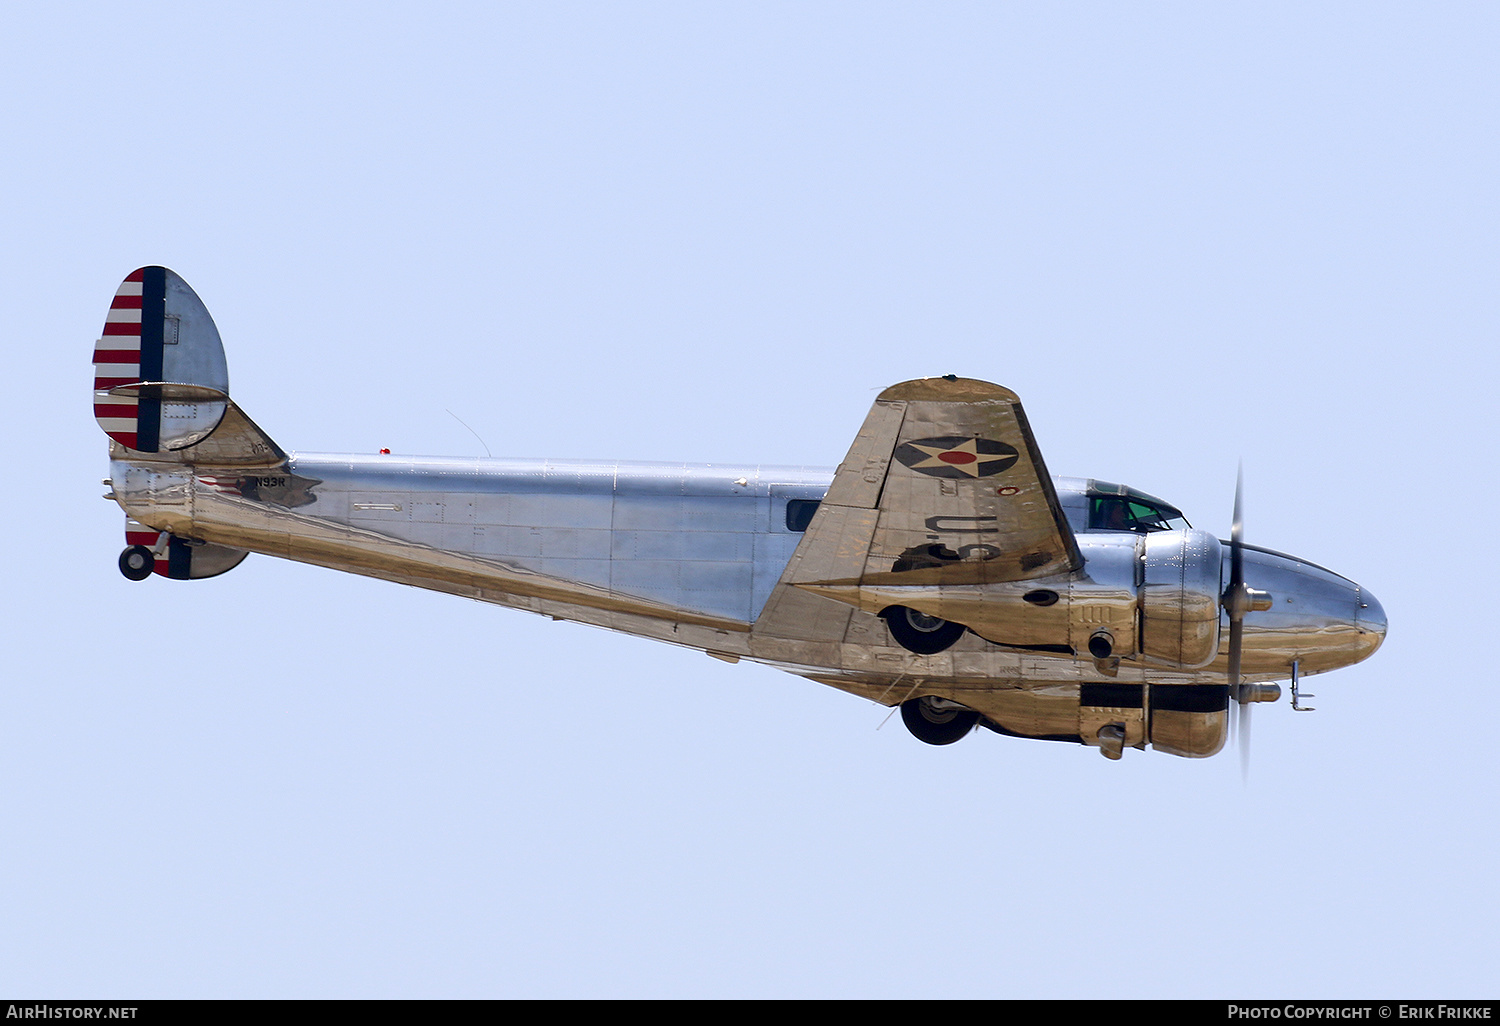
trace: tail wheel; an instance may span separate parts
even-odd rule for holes
[[[902,719],[910,733],[919,740],[931,745],[944,745],[954,743],[968,734],[978,722],[979,713],[949,701],[928,696],[923,696],[903,703],[901,707]]]
[[[141,581],[150,576],[154,569],[155,558],[151,550],[143,546],[137,545],[126,548],[119,557],[119,569],[124,576],[133,581]]]
[[[964,625],[929,615],[908,607],[894,606],[882,613],[885,618],[892,637],[904,648],[918,654],[936,654],[949,648],[961,638],[967,629]]]

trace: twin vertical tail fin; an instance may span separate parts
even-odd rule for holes
[[[165,267],[147,266],[130,273],[117,289],[94,353],[94,411],[97,422],[112,441],[112,460],[181,463],[204,469],[227,468],[234,470],[272,467],[284,462],[287,455],[229,400],[226,360],[219,333],[205,305],[181,277]],[[175,579],[209,578],[232,568],[244,558],[246,551],[181,537],[127,518],[126,548],[119,558],[121,573],[138,581],[155,574]],[[150,506],[133,503],[127,507],[136,518],[152,519]]]
[[[181,277],[165,267],[147,266],[130,273],[117,289],[94,353],[94,410],[97,423],[114,442],[133,452],[202,465],[274,465],[285,458],[285,453],[241,412],[229,398],[227,365],[219,333],[204,303]]]
[[[176,451],[193,446],[215,431],[225,415],[228,396],[227,364],[218,331],[204,304],[183,279],[165,267],[149,266],[131,272],[117,290],[94,354],[95,417],[106,434],[126,448],[145,453]],[[197,386],[189,394],[160,386]]]

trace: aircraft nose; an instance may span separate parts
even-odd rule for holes
[[[1354,581],[1299,558],[1266,550],[1246,549],[1245,580],[1251,587],[1268,592],[1273,599],[1270,609],[1249,612],[1245,620],[1245,667],[1283,667],[1299,660],[1304,672],[1315,673],[1355,664],[1369,657],[1382,645],[1387,627],[1385,611],[1372,594]]]
[[[1387,619],[1383,607],[1371,592],[1361,586],[1357,592],[1355,625],[1361,632],[1375,637],[1374,647],[1370,649],[1371,653],[1383,642],[1387,629]]]

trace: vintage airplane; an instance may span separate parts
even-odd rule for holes
[[[110,495],[128,515],[120,570],[129,578],[203,579],[230,570],[253,551],[436,590],[687,646],[730,662],[756,660],[901,710],[911,734],[930,744],[950,744],[980,725],[1004,735],[1081,743],[1117,760],[1126,746],[1202,758],[1222,750],[1233,710],[1280,697],[1279,680],[1311,674],[1351,665],[1375,652],[1387,631],[1384,611],[1368,590],[1320,566],[1243,542],[1237,490],[1231,540],[1194,528],[1168,503],[1122,485],[1049,476],[1016,395],[994,384],[949,376],[903,382],[881,392],[843,462],[833,471],[789,467],[288,453],[257,427],[229,397],[226,363],[217,329],[200,299],[176,273],[154,265],[132,272],[118,289],[94,354],[96,419],[110,438]]]

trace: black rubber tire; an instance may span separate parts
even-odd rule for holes
[[[929,616],[911,608],[902,606],[893,606],[883,612],[891,635],[902,647],[914,653],[927,655],[942,652],[957,642],[964,634],[967,629],[964,625]]]
[[[143,546],[136,545],[126,548],[120,555],[118,564],[121,572],[126,578],[135,581],[144,580],[152,574],[155,564],[155,557],[151,550]]]
[[[938,710],[931,708],[924,696],[904,702],[901,707],[902,719],[909,732],[920,741],[933,745],[951,744],[962,739],[975,727],[979,718],[979,712],[965,709]]]

